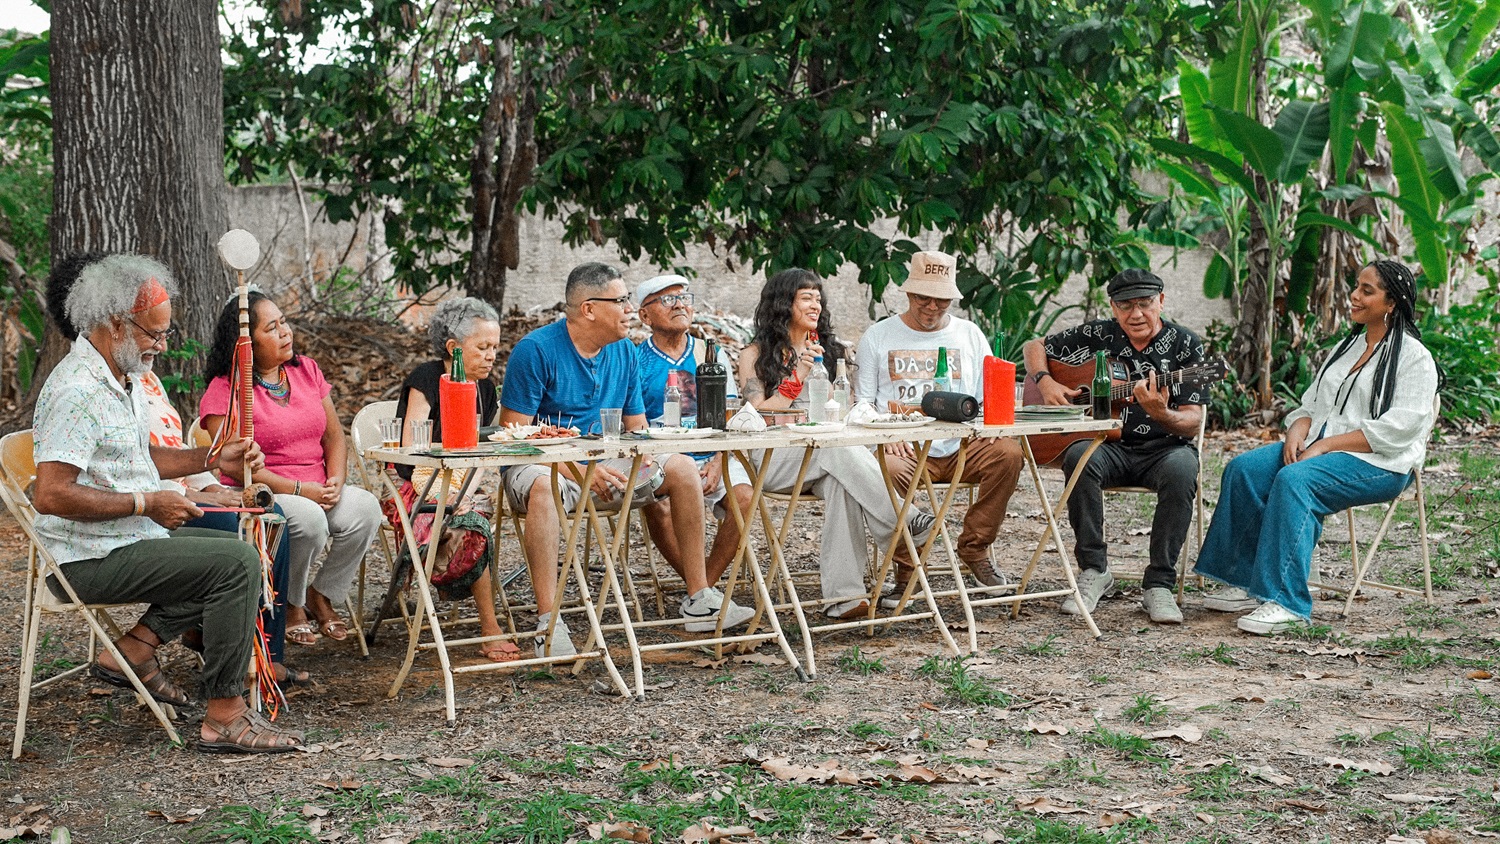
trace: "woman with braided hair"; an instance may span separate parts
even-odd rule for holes
[[[1302,397],[1301,406],[1287,416],[1285,441],[1257,448],[1232,460],[1224,472],[1219,502],[1196,567],[1197,573],[1231,587],[1205,599],[1207,608],[1227,612],[1254,609],[1236,622],[1241,630],[1266,636],[1310,620],[1312,605],[1307,584],[1313,553],[1325,516],[1351,506],[1389,501],[1404,490],[1425,458],[1425,446],[1435,421],[1434,400],[1440,377],[1431,354],[1421,342],[1415,314],[1416,288],[1411,270],[1397,262],[1380,260],[1362,269],[1350,297],[1351,331],[1332,352]]]

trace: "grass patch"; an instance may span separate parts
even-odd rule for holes
[[[1238,786],[1246,779],[1244,773],[1238,766],[1231,764],[1222,764],[1210,769],[1191,774],[1187,778],[1187,784],[1191,790],[1184,795],[1187,800],[1217,802],[1224,802],[1243,796]]]
[[[1144,725],[1148,725],[1164,719],[1168,712],[1167,708],[1155,695],[1144,693],[1136,696],[1132,704],[1122,710],[1122,716],[1131,721]]]
[[[854,645],[839,655],[836,663],[842,672],[867,676],[871,674],[883,673],[887,670],[882,657],[872,657],[868,658],[863,655],[858,645]]]
[[[1210,661],[1227,666],[1235,666],[1240,663],[1235,655],[1236,647],[1222,642],[1212,648],[1205,648],[1191,649],[1185,653],[1188,658],[1204,661]]]
[[[1061,638],[1061,634],[1050,634],[1041,641],[1028,643],[1022,646],[1023,652],[1031,656],[1042,657],[1059,655],[1065,652],[1063,648],[1058,647],[1056,642]]]
[[[1165,770],[1169,764],[1169,760],[1160,754],[1152,742],[1134,734],[1113,731],[1101,724],[1096,723],[1091,731],[1079,736],[1086,743],[1112,751],[1122,758],[1133,762],[1155,765]]]
[[[928,657],[917,671],[918,676],[935,681],[942,689],[949,700],[959,705],[1007,707],[1013,702],[1013,697],[997,688],[990,680],[971,672],[965,656],[952,658]]]

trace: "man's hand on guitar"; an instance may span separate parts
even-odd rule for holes
[[[1159,385],[1154,370],[1147,378],[1135,383],[1132,393],[1133,399],[1152,419],[1164,420],[1170,412],[1168,407],[1169,391],[1165,385]]]
[[[1071,405],[1074,399],[1082,394],[1082,387],[1070,389],[1052,377],[1044,377],[1036,384],[1045,405]]]

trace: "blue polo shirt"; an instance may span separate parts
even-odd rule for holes
[[[622,408],[624,416],[641,415],[643,410],[635,347],[626,339],[609,344],[590,359],[581,355],[568,334],[566,321],[561,320],[530,332],[515,345],[507,365],[500,399],[503,407],[551,424],[576,427],[585,433],[599,431],[599,409]]]

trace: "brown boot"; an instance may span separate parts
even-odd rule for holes
[[[988,557],[972,561],[963,561],[964,566],[967,567],[976,580],[985,587],[993,587],[1009,585],[1009,581],[1006,575],[996,570]]]

